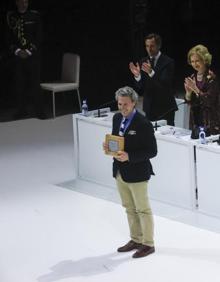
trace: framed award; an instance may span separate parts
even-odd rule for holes
[[[116,153],[119,151],[123,151],[124,149],[124,137],[108,134],[106,134],[105,143],[106,141],[107,146],[107,150],[105,152],[106,154],[114,156],[118,154]]]

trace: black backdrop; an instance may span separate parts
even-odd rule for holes
[[[184,0],[180,1],[172,0],[163,1],[155,0],[117,0],[107,1],[99,0],[93,1],[71,0],[56,1],[48,0],[41,1],[33,0],[30,3],[31,8],[39,10],[41,14],[43,23],[42,70],[42,81],[52,80],[59,77],[62,52],[69,51],[77,53],[81,56],[81,65],[80,88],[82,98],[87,98],[90,109],[113,99],[115,90],[120,87],[131,83],[128,68],[129,60],[135,60],[144,54],[143,38],[146,33],[153,32],[159,32],[163,39],[162,51],[175,59],[176,63],[176,95],[180,96],[183,91],[183,80],[191,71],[186,62],[186,55],[189,48],[196,44],[205,44],[213,55],[213,69],[219,72],[220,62],[220,51],[219,47],[220,35],[218,30],[219,22],[218,1],[208,1]],[[14,1],[1,0],[0,6],[1,12],[0,30],[1,34],[1,95],[0,99],[1,107],[9,107],[13,104],[14,98],[8,87],[10,76],[7,72],[7,60],[4,56],[4,45],[5,17],[7,10],[14,9]]]

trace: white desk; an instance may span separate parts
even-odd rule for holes
[[[79,114],[73,115],[73,121],[74,143],[75,164],[77,175],[77,177],[100,184],[108,186],[115,187],[115,181],[112,175],[112,157],[105,155],[103,150],[102,145],[105,139],[105,134],[111,133],[112,129],[112,118],[114,113],[110,112],[107,117],[99,118],[89,117],[85,117]],[[162,120],[157,122],[158,127],[166,122]]]
[[[168,134],[164,135],[165,131],[170,129],[170,126],[159,127],[155,135],[157,139],[158,147],[158,156],[151,159],[156,176],[153,176],[149,182],[149,194],[150,198],[186,208],[191,209],[195,209],[195,168],[193,146],[194,143],[188,140],[182,140]],[[77,172],[79,178],[115,188],[116,187],[114,178],[112,176],[112,157],[105,155],[102,148],[102,144],[105,138],[105,134],[111,133],[112,121],[113,113],[109,113],[109,117],[103,118],[85,117],[79,114],[73,115],[74,143],[75,164]],[[162,124],[159,120],[158,125]],[[177,128],[175,133],[178,134]]]
[[[169,134],[169,126],[160,127],[156,135],[158,150],[158,155],[151,160],[155,174],[151,179],[149,183],[149,194],[150,198],[188,209],[196,209],[196,192],[195,171],[194,148],[194,141],[191,141],[188,134],[184,137],[176,138],[184,130],[179,128],[174,128],[176,132],[172,135]],[[171,134],[173,130],[171,126]],[[167,132],[167,134],[162,134]]]
[[[189,135],[184,136],[186,129],[167,126],[161,126],[155,133],[158,146],[158,154],[155,158],[151,159],[152,164],[156,175],[151,177],[149,184],[149,198],[173,205],[191,210],[196,209],[200,212],[220,217],[220,206],[219,202],[220,196],[220,187],[218,174],[220,162],[220,146],[216,145],[201,145],[195,140],[191,140]],[[115,181],[112,175],[112,157],[105,155],[102,148],[102,144],[105,138],[105,134],[111,133],[113,113],[109,113],[107,117],[102,118],[86,117],[79,114],[73,115],[74,145],[75,165],[78,179],[79,178],[116,189]],[[196,189],[198,192],[198,203],[196,198]],[[210,137],[207,139],[216,139],[216,137]],[[162,124],[159,120],[158,125]],[[198,209],[195,207],[198,204]]]
[[[220,179],[219,175],[220,169],[220,146],[215,143],[208,145],[196,145],[197,170],[197,174],[198,196],[198,211],[206,214],[220,217]]]
[[[75,165],[77,174],[79,178],[83,179],[108,186],[115,187],[115,182],[112,176],[112,159],[110,156],[106,156],[102,148],[102,144],[105,140],[105,136],[107,133],[111,133],[112,123],[112,118],[113,114],[111,112],[107,118],[103,118],[85,117],[78,114],[73,115],[74,144],[74,155],[76,156],[76,160]]]

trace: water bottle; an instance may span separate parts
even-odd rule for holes
[[[199,138],[200,144],[206,144],[206,134],[204,130],[204,127],[200,127]]]
[[[87,101],[85,100],[83,100],[82,109],[82,115],[87,116],[88,116],[88,108]]]

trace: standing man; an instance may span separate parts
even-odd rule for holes
[[[155,121],[161,119],[166,119],[169,125],[174,125],[175,110],[178,110],[174,95],[173,83],[174,75],[174,60],[164,54],[162,54],[160,50],[162,41],[160,35],[152,33],[146,36],[144,40],[145,42],[145,46],[148,56],[143,58],[135,64],[130,61],[129,68],[135,79],[135,83],[137,90],[143,93],[143,109],[146,115],[151,121]]]
[[[28,103],[31,102],[34,112],[39,118],[43,117],[41,92],[40,83],[40,55],[41,33],[41,24],[39,12],[28,9],[28,0],[16,0],[17,11],[9,11],[7,14],[7,29],[8,53],[12,60],[13,73],[15,82],[14,89],[17,101],[17,113],[15,114],[15,118],[22,118],[27,112]]]
[[[125,142],[125,146],[124,151],[119,151],[114,158],[113,165],[113,177],[115,177],[122,203],[126,210],[130,233],[131,240],[126,244],[118,249],[118,252],[126,252],[136,250],[132,257],[137,258],[143,257],[155,252],[153,234],[154,230],[152,213],[147,194],[147,183],[153,173],[153,170],[149,159],[157,155],[157,146],[153,128],[151,122],[135,109],[135,106],[138,100],[138,94],[131,88],[126,86],[116,91],[116,100],[118,104],[118,108],[120,112],[115,114],[113,118],[113,126],[112,133],[113,135],[124,136]],[[104,149],[107,149],[107,144],[104,144]]]

